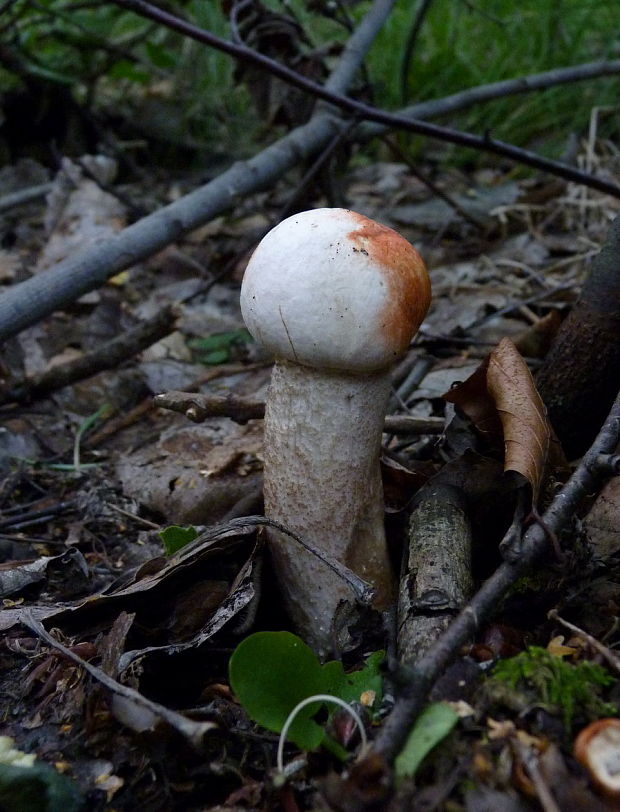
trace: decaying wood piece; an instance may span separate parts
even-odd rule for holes
[[[536,379],[538,389],[546,405],[551,422],[569,458],[577,457],[589,446],[599,429],[620,385],[620,215],[612,224],[602,250],[595,258],[579,299],[561,326]]]
[[[471,526],[465,510],[465,497],[461,490],[449,485],[438,484],[425,487],[420,493],[409,523],[409,542],[404,552],[399,593],[397,642],[399,662],[405,663],[422,655],[446,629],[468,599],[473,587],[471,572]]]

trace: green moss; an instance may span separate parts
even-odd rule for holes
[[[592,662],[584,661],[574,665],[550,653],[545,649],[533,646],[515,657],[501,661],[495,666],[491,679],[504,684],[516,692],[525,690],[534,693],[541,704],[561,711],[565,727],[569,730],[576,713],[581,713],[591,719],[617,713],[617,707],[613,704],[603,701],[600,696],[600,690],[614,682],[614,678],[602,667]]]

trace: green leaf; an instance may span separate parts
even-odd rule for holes
[[[199,354],[198,360],[205,365],[216,365],[228,362],[230,359],[230,353],[228,349],[222,349],[209,352],[205,354]]]
[[[253,340],[246,328],[241,328],[234,330],[215,334],[202,338],[193,339],[188,342],[188,346],[191,348],[204,351],[210,351],[229,348],[233,343],[247,343]]]
[[[363,667],[359,670],[343,675],[343,683],[338,696],[348,702],[359,702],[363,693],[367,691],[373,691],[375,695],[374,708],[379,706],[382,696],[382,686],[383,680],[380,668],[385,656],[385,652],[380,650],[371,654]]]
[[[322,666],[312,650],[297,636],[288,632],[260,632],[247,637],[234,651],[229,664],[229,675],[231,687],[251,719],[269,730],[280,732],[290,713],[299,702],[315,694],[329,694],[340,698],[347,702],[358,701],[365,690],[375,690],[380,696],[381,686],[378,668],[384,652],[373,653],[362,670],[346,675],[341,662],[331,661]],[[290,728],[288,738],[303,749],[311,750],[329,741],[322,727],[312,718],[325,703],[318,701],[300,710]],[[328,712],[334,712],[334,707],[328,706]]]
[[[162,541],[166,555],[171,555],[191,542],[199,535],[193,526],[184,527],[180,526],[170,526],[158,532],[158,534]]]
[[[70,779],[60,774],[49,765],[38,762],[29,767],[17,766],[10,764],[0,764],[0,809],[4,812],[72,812],[79,812],[85,805],[77,788]]]
[[[201,363],[212,365],[223,363],[230,359],[230,350],[235,345],[245,344],[251,342],[252,338],[249,333],[244,327],[226,332],[213,334],[203,338],[193,339],[188,342],[188,346],[192,349],[196,351],[198,359]]]
[[[334,681],[333,664],[322,667],[315,654],[300,638],[288,632],[260,632],[249,636],[235,649],[229,664],[229,674],[231,687],[252,720],[275,733],[280,731],[291,711],[300,701],[314,694],[329,693]],[[312,750],[319,746],[325,735],[323,729],[312,718],[324,703],[318,702],[301,709],[289,730],[289,739],[303,749]]]
[[[403,749],[395,760],[395,773],[397,778],[413,777],[420,764],[429,752],[451,732],[458,720],[458,715],[449,705],[443,702],[430,704],[418,718],[411,732]]]
[[[120,60],[111,67],[108,72],[108,77],[115,79],[126,79],[141,84],[146,84],[150,79],[149,74],[137,68],[133,63],[128,60]]]
[[[176,67],[177,61],[176,57],[169,51],[158,44],[151,42],[146,42],[145,45],[148,56],[151,62],[156,66],[163,69],[170,69]]]

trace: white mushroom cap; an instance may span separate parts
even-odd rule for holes
[[[258,245],[247,266],[241,290],[241,307],[244,320],[252,336],[276,356],[306,366],[361,373],[385,369],[404,353],[423,319],[430,303],[430,283],[422,258],[409,242],[394,231],[350,210],[322,208],[293,215],[271,230]]]

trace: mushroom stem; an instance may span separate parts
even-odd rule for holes
[[[247,264],[241,291],[241,309],[247,327],[258,343],[273,353],[276,363],[265,417],[265,511],[318,550],[354,571],[376,590],[375,608],[385,608],[392,596],[392,575],[383,527],[383,506],[379,459],[383,422],[389,390],[389,370],[407,349],[428,308],[431,294],[430,282],[421,256],[402,236],[360,214],[348,210],[323,208],[295,214],[282,222],[263,238]],[[275,532],[269,536],[286,604],[299,632],[322,657],[335,647],[340,649],[350,592],[329,568]]]
[[[393,596],[393,582],[384,529],[383,492],[379,466],[380,444],[385,411],[390,389],[390,374],[384,371],[362,376],[310,368],[280,360],[274,367],[265,418],[265,511],[268,516],[283,523],[317,548],[346,565],[376,589],[375,608],[386,608]],[[278,531],[269,528],[268,535],[270,548],[287,608],[296,626],[312,647],[323,657],[333,648],[334,633],[333,624],[339,602],[353,599],[350,588],[317,558]]]

